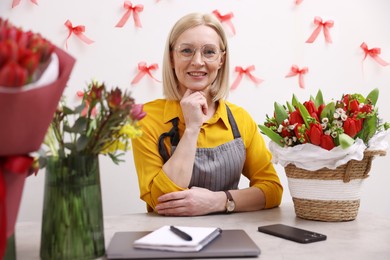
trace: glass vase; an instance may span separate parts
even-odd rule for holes
[[[3,260],[16,260],[16,251],[15,234],[12,234],[7,240],[7,244],[5,254]]]
[[[103,216],[98,156],[69,156],[67,157],[49,157],[46,166],[44,193],[44,200],[42,220],[40,255],[42,259],[95,259],[104,255],[105,251]]]

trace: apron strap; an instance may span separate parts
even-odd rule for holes
[[[173,126],[169,132],[166,132],[162,134],[159,138],[158,142],[158,146],[159,152],[163,159],[164,163],[170,158],[167,149],[164,144],[164,141],[165,137],[170,137],[171,147],[173,146],[177,146],[180,140],[179,132],[178,127],[178,119],[177,117],[173,119],[172,118],[172,122]],[[233,135],[235,139],[241,137],[238,127],[230,109],[226,104],[227,113],[229,122],[232,128]]]
[[[238,127],[235,120],[229,107],[226,104],[227,113],[229,122],[232,128],[233,135],[235,139],[241,137]]]
[[[172,146],[177,146],[179,142],[180,139],[178,127],[178,119],[177,117],[172,120],[172,122],[173,126],[169,132],[166,132],[162,134],[159,138],[158,142],[158,146],[159,152],[163,159],[164,163],[167,162],[170,156],[169,155],[167,149],[164,144],[164,141],[165,137],[170,137],[170,141]]]

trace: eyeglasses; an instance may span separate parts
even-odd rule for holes
[[[219,58],[220,54],[220,53],[224,53],[224,51],[219,49],[216,45],[211,44],[207,44],[200,47],[200,52],[204,61],[211,62],[215,61]],[[188,61],[192,59],[196,52],[199,48],[195,48],[193,45],[189,44],[181,44],[179,47],[175,48],[175,50],[179,58],[185,61]]]

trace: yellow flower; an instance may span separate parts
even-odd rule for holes
[[[119,133],[121,136],[123,135],[127,137],[125,138],[132,139],[142,136],[142,131],[138,128],[133,125],[129,124],[127,124],[123,126],[119,132]]]
[[[122,151],[126,151],[130,149],[130,145],[129,140],[132,139],[136,138],[142,135],[142,131],[134,126],[135,125],[127,124],[121,128],[118,135],[116,140],[107,145],[102,152],[102,154],[113,153],[114,153],[119,150]]]

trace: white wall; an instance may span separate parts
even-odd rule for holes
[[[369,57],[364,63],[364,76],[362,70],[363,51],[358,47],[364,40],[370,48],[381,47],[382,51],[381,57],[390,62],[390,36],[388,28],[390,24],[390,0],[304,0],[300,6],[294,6],[294,0],[276,1],[254,0],[199,0],[195,1],[173,0],[133,0],[132,4],[144,4],[144,11],[139,14],[143,28],[135,28],[132,16],[123,28],[114,27],[124,13],[123,0],[98,1],[92,0],[38,0],[39,6],[24,0],[16,8],[11,9],[12,0],[2,0],[0,4],[0,15],[16,25],[39,32],[57,45],[64,48],[67,30],[63,23],[68,19],[75,25],[85,25],[87,36],[96,42],[90,45],[84,44],[73,35],[70,40],[68,52],[76,58],[77,62],[71,75],[65,94],[72,98],[76,91],[84,88],[86,82],[93,78],[124,89],[130,89],[139,104],[162,96],[162,85],[145,76],[138,85],[132,86],[130,82],[136,74],[138,62],[158,63],[161,68],[153,73],[161,80],[162,55],[167,34],[174,22],[183,15],[193,11],[211,12],[217,8],[222,14],[234,12],[233,23],[237,32],[234,36],[227,27],[231,51],[231,83],[237,77],[233,67],[255,65],[254,75],[263,79],[263,83],[257,86],[245,76],[238,88],[230,94],[229,100],[247,109],[258,123],[263,123],[266,114],[272,113],[274,100],[282,104],[295,93],[302,101],[315,94],[320,87],[326,99],[338,98],[344,93],[359,92],[365,95],[372,89],[377,87],[381,90],[378,105],[381,116],[390,122],[390,67],[381,67]],[[139,198],[137,179],[130,151],[124,164],[116,166],[105,157],[101,157],[101,172],[103,192],[104,215],[114,215],[145,211],[145,205]],[[390,216],[389,190],[390,177],[388,167],[390,160],[389,155],[375,160],[370,175],[363,188],[360,209]],[[19,215],[19,221],[40,220],[42,211],[44,172],[27,179]],[[326,20],[333,19],[336,25],[329,31],[334,43],[326,45],[322,32],[313,44],[304,43],[314,29],[313,16],[319,16]],[[305,77],[306,89],[299,88],[297,78],[284,78],[293,64],[309,67],[309,72]],[[283,202],[291,201],[283,168],[277,165],[277,169],[285,188]]]

